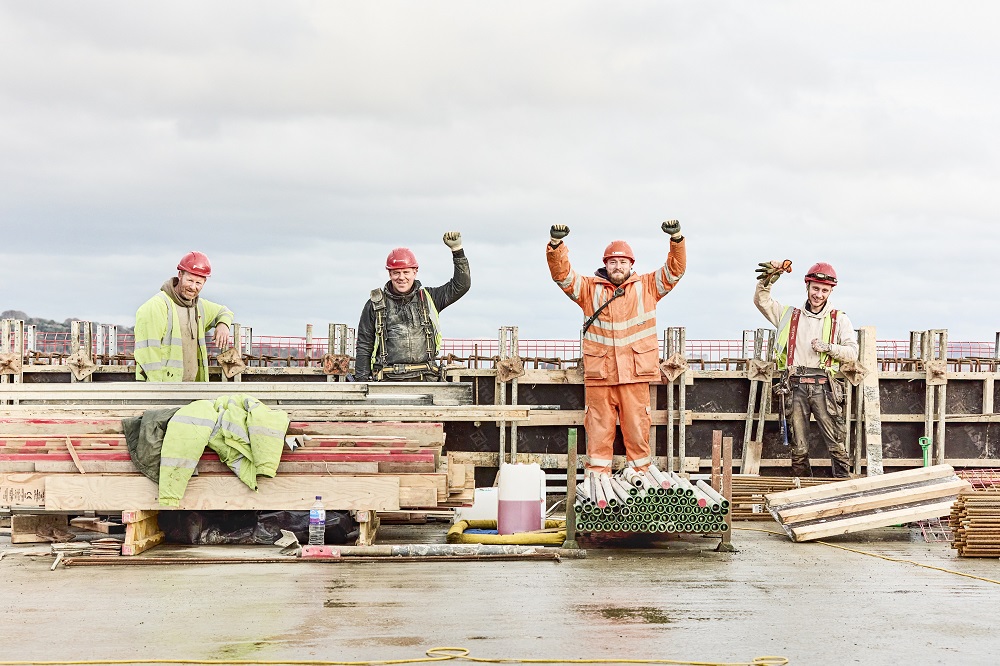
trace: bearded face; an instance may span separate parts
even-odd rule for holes
[[[614,285],[619,287],[631,274],[632,261],[625,258],[610,258],[604,262],[609,281]]]

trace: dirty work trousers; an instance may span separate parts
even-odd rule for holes
[[[792,475],[799,477],[809,477],[813,476],[809,458],[807,435],[810,425],[810,414],[815,418],[831,459],[832,476],[836,478],[849,478],[850,461],[845,448],[846,429],[843,406],[836,401],[828,383],[801,383],[792,378],[792,387],[788,409],[786,416],[791,427],[791,446]]]
[[[649,436],[651,421],[650,398],[650,383],[641,382],[608,386],[585,386],[586,401],[584,422],[587,438],[587,451],[588,459],[586,470],[590,472],[610,474],[613,456],[613,446],[616,433],[616,421],[620,423],[626,451],[627,464],[639,470],[645,470],[650,464]]]

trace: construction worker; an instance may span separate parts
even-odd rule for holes
[[[596,277],[579,275],[571,266],[565,241],[570,229],[564,225],[552,225],[546,254],[551,276],[563,291],[582,308],[585,318],[582,343],[586,402],[584,422],[587,439],[587,474],[611,474],[616,421],[620,422],[626,453],[627,465],[643,472],[651,463],[649,441],[651,415],[649,383],[659,378],[659,348],[655,315],[656,303],[674,288],[686,270],[686,249],[678,220],[662,222],[661,230],[670,235],[670,248],[665,264],[652,272],[640,275],[632,272],[635,256],[629,244],[621,240],[614,240],[604,251],[604,267],[596,271]]]
[[[199,296],[211,272],[211,265],[206,255],[193,250],[185,255],[177,265],[178,275],[165,281],[159,292],[143,304],[136,312],[135,341],[136,378],[140,381],[208,381],[208,357],[205,335],[208,330],[214,328],[214,345],[223,351],[232,345],[231,328],[234,315],[226,306],[213,303]]]
[[[469,291],[471,284],[470,266],[462,246],[461,234],[455,230],[444,234],[443,241],[452,251],[454,273],[450,282],[438,287],[426,288],[416,278],[419,266],[413,251],[404,247],[393,249],[385,260],[389,279],[383,287],[373,290],[363,309],[357,330],[355,374],[355,381],[435,381],[442,377],[437,361],[442,339],[438,318],[439,312],[456,301]]]
[[[847,315],[830,307],[829,298],[837,283],[837,275],[830,263],[816,263],[808,271],[805,277],[807,299],[801,309],[782,305],[771,298],[771,288],[783,272],[790,271],[790,262],[763,262],[757,270],[759,274],[754,297],[755,305],[777,330],[775,349],[778,370],[782,373],[777,389],[786,393],[785,417],[791,424],[791,459],[793,476],[812,477],[807,436],[811,414],[815,418],[831,458],[832,476],[836,478],[849,478],[849,459],[845,448],[846,428],[844,417],[844,403],[845,389],[842,378],[835,376],[841,363],[858,360],[858,347],[855,332]]]

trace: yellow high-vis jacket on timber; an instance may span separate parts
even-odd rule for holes
[[[159,502],[166,506],[179,506],[189,481],[206,447],[212,448],[223,462],[252,490],[257,490],[257,476],[272,477],[276,475],[290,418],[284,411],[270,408],[251,396],[236,394],[219,396],[215,401],[205,400],[195,401],[179,409],[169,422],[162,446],[159,473]]]
[[[621,285],[625,294],[611,302],[600,314],[583,336],[582,345],[585,385],[602,386],[655,381],[659,376],[659,347],[656,323],[656,303],[673,289],[686,270],[686,251],[683,239],[678,242],[671,241],[667,261],[655,271],[640,275],[634,273]],[[551,277],[566,294],[582,308],[585,318],[589,317],[614,295],[616,287],[604,277],[592,277],[579,275],[570,264],[566,242],[554,247],[547,245],[546,255]]]
[[[165,292],[161,291],[140,306],[136,314],[134,358],[136,362],[136,379],[140,381],[181,382],[183,375],[183,352],[178,307]],[[205,333],[220,323],[225,323],[232,329],[234,314],[225,306],[198,297],[197,302],[199,359],[196,381],[208,381],[208,357]]]

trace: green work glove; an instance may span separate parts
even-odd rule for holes
[[[462,242],[461,233],[456,231],[445,232],[443,236],[443,242],[454,252],[462,248]]]
[[[670,235],[672,239],[677,239],[681,237],[681,228],[678,220],[669,220],[662,222],[661,227],[662,231]]]
[[[569,227],[566,225],[552,225],[550,229],[550,237],[553,244],[557,244],[562,241],[565,237],[569,235],[570,231]]]

